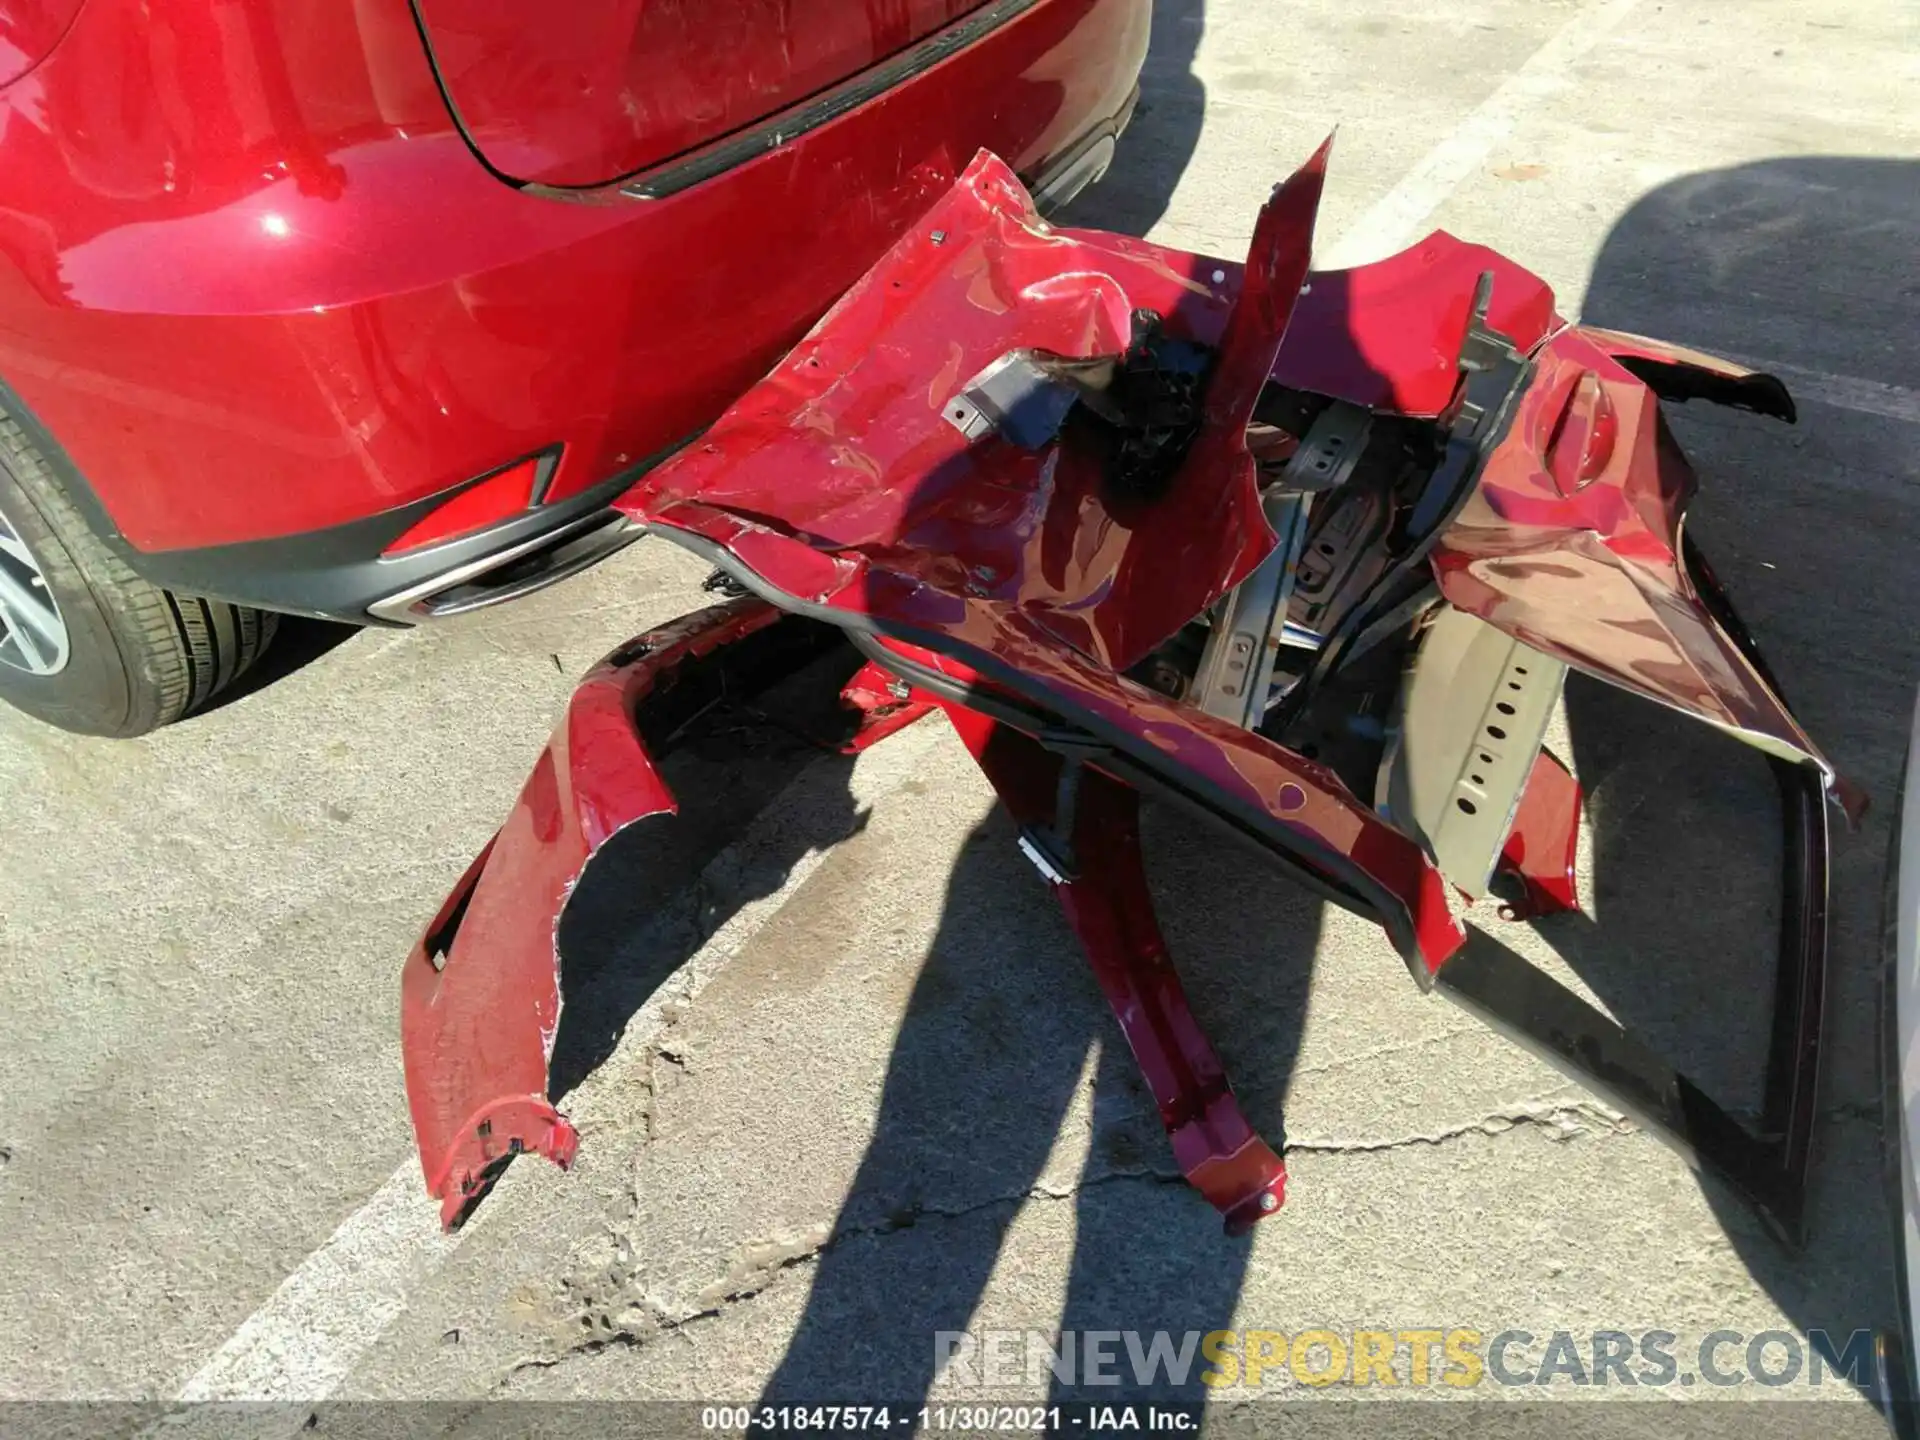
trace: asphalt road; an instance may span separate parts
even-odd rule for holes
[[[518,606],[419,632],[356,634],[216,712],[134,744],[84,741],[0,717],[0,1398],[918,1397],[975,1395],[932,1373],[935,1330],[1407,1329],[1844,1333],[1885,1320],[1891,1300],[1878,1168],[1873,976],[1888,808],[1836,842],[1832,1038],[1810,1244],[1788,1252],[1718,1185],[1442,1000],[1420,998],[1381,936],[1157,813],[1148,834],[1169,940],[1254,1121],[1287,1140],[1292,1183],[1285,1212],[1239,1242],[1181,1185],[1122,1043],[1067,933],[953,735],[931,722],[849,766],[825,760],[797,778],[705,872],[709,912],[599,936],[610,963],[675,970],[569,1102],[585,1137],[575,1172],[520,1164],[457,1240],[438,1238],[412,1156],[397,1046],[397,968],[419,926],[506,810],[575,677],[615,642],[698,604],[699,565],[649,543]],[[1692,522],[1814,736],[1876,797],[1890,797],[1920,668],[1920,151],[1920,20],[1894,0],[1458,0],[1458,4],[1161,0],[1139,115],[1111,175],[1074,217],[1193,249],[1239,254],[1265,189],[1338,125],[1320,244],[1330,260],[1381,255],[1437,225],[1502,249],[1551,280],[1566,311],[1774,368],[1802,401],[1798,428],[1691,405],[1674,419],[1705,480]],[[1729,741],[1576,679],[1559,739],[1592,798],[1581,863],[1589,913],[1502,935],[1658,1043],[1729,1104],[1751,1104],[1765,1047],[1778,837],[1764,764]],[[1821,1426],[1877,1425],[1844,1385],[1827,1385]]]

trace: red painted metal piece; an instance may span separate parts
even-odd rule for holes
[[[1569,497],[1598,477],[1612,457],[1619,427],[1613,404],[1598,376],[1590,372],[1581,375],[1565,394],[1563,411],[1551,430],[1545,452],[1549,471],[1561,493]]]
[[[675,813],[678,802],[656,773],[634,718],[663,674],[780,620],[781,612],[759,600],[743,600],[689,615],[616,651],[584,679],[501,830],[470,868],[408,959],[403,974],[401,1027],[409,1102],[428,1190],[441,1201],[443,1221],[451,1227],[488,1186],[498,1163],[514,1153],[537,1153],[567,1166],[577,1145],[576,1132],[547,1099],[548,1064],[561,1012],[555,930],[574,883],[593,854],[622,829],[646,816]]]
[[[858,730],[839,747],[846,753],[857,753],[911,725],[937,708],[936,704],[873,662],[867,662],[847,681],[841,692],[842,703],[859,715]]]
[[[1535,372],[1504,439],[1487,458],[1478,485],[1432,552],[1432,566],[1445,599],[1526,643],[1615,685],[1710,722],[1771,754],[1818,765],[1832,794],[1855,815],[1860,800],[1809,738],[1754,661],[1709,608],[1682,553],[1682,518],[1698,484],[1649,387],[1613,358],[1625,338],[1571,326],[1546,339],[1534,356]],[[1570,466],[1556,460],[1562,448],[1579,459]]]
[[[1499,871],[1520,883],[1522,897],[1501,907],[1501,915],[1512,921],[1579,909],[1576,873],[1578,838],[1583,805],[1582,788],[1558,758],[1543,749],[1536,758],[1499,861]]]
[[[1035,174],[1125,112],[1146,49],[1150,0],[1043,0],[891,90],[703,183],[656,200],[595,191],[570,202],[512,187],[486,171],[452,122],[405,0],[87,0],[46,58],[0,90],[0,375],[67,451],[119,532],[140,551],[212,546],[333,527],[424,500],[539,449],[567,446],[549,498],[572,496],[633,468],[708,424],[916,219],[982,143]],[[501,7],[526,84],[576,82],[532,62],[528,46],[560,26],[572,34],[637,6]],[[0,33],[0,73],[53,35],[71,0],[6,7],[23,29]],[[651,121],[692,121],[664,114],[660,92],[638,102]],[[745,14],[748,0],[721,0],[700,14]]]
[[[1276,543],[1261,509],[1254,462],[1246,446],[1246,429],[1273,367],[1308,271],[1313,231],[1331,147],[1330,138],[1275,192],[1257,217],[1248,260],[1223,327],[1205,393],[1203,426],[1170,484],[1181,503],[1152,507],[1151,544],[1128,546],[1112,576],[1110,596],[1125,603],[1125,624],[1109,653],[1114,668],[1126,669],[1247,576]]]
[[[70,26],[83,0],[8,0],[0,12],[0,87],[10,83],[26,73],[52,50]]]
[[[1285,1163],[1246,1122],[1217,1055],[1193,1016],[1157,924],[1141,854],[1136,791],[1091,766],[1080,777],[1070,838],[1076,873],[1053,888],[1151,1090],[1183,1175],[1223,1215],[1228,1233],[1240,1233],[1285,1203]],[[1011,815],[1025,826],[1056,824],[1055,794],[1062,762],[1034,740],[962,707],[949,705],[948,714]]]
[[[1459,379],[1457,363],[1479,275],[1495,277],[1486,323],[1526,352],[1565,323],[1554,311],[1554,294],[1543,280],[1496,252],[1438,230],[1398,254],[1353,269],[1311,272],[1274,366],[1273,377],[1278,383],[1396,414],[1429,418],[1440,415],[1452,400]]]

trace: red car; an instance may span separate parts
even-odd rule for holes
[[[473,0],[0,0],[0,697],[56,726],[133,736],[199,707],[258,657],[278,611],[366,623],[408,623],[513,597],[576,571],[638,533],[608,502],[721,413],[988,147],[1009,158],[1046,202],[1059,204],[1103,171],[1133,106],[1152,0],[603,0],[551,7]]]

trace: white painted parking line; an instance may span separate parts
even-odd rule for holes
[[[411,1157],[312,1254],[179,1391],[181,1402],[217,1400],[279,1401],[314,1400],[330,1394],[369,1345],[404,1308],[410,1288],[451,1253],[459,1238],[439,1231],[437,1206],[426,1198],[419,1163]]]
[[[328,1398],[405,1304],[408,1291],[452,1253],[462,1237],[441,1237],[433,1223],[435,1208],[423,1195],[417,1165],[410,1159],[315,1251],[180,1390],[179,1400],[269,1400],[315,1402]],[[1524,111],[1565,91],[1573,63],[1604,39],[1639,0],[1598,0],[1582,9],[1442,141],[1343,237],[1335,252],[1389,253],[1418,237],[1415,231],[1513,128]],[[781,888],[737,913],[678,975],[672,994],[657,995],[634,1019],[622,1044],[646,1044],[665,1023],[660,1011],[669,1000],[690,997],[776,915],[826,857],[816,851],[794,866]],[[933,727],[926,726],[868,752],[855,772],[869,775],[868,798],[909,778]]]
[[[1392,255],[1422,237],[1429,218],[1459,185],[1488,161],[1497,146],[1509,137],[1524,113],[1565,92],[1574,83],[1570,72],[1577,61],[1607,37],[1636,6],[1640,0],[1602,0],[1579,11],[1412,168],[1410,172],[1358,220],[1319,263],[1325,268],[1343,268]]]

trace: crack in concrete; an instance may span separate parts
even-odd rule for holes
[[[1382,1140],[1290,1140],[1285,1147],[1287,1154],[1360,1154],[1384,1152],[1415,1146],[1441,1146],[1469,1136],[1499,1136],[1524,1127],[1541,1130],[1549,1139],[1562,1143],[1580,1137],[1637,1134],[1639,1127],[1630,1120],[1596,1103],[1578,1101],[1550,1106],[1529,1106],[1494,1112],[1472,1121],[1434,1132]]]
[[[525,1357],[515,1362],[494,1386],[494,1394],[504,1393],[519,1372],[553,1368],[570,1360],[616,1348],[636,1349],[718,1316],[766,1291],[783,1273],[815,1263],[823,1255],[853,1241],[886,1237],[910,1230],[927,1220],[957,1221],[995,1208],[1037,1200],[1051,1203],[1073,1199],[1086,1191],[1128,1181],[1162,1185],[1185,1185],[1185,1177],[1179,1171],[1143,1168],[1106,1172],[1060,1188],[1038,1183],[1013,1193],[993,1196],[958,1207],[918,1206],[869,1225],[828,1231],[818,1240],[750,1268],[725,1282],[727,1288],[708,1302],[674,1316],[647,1297],[623,1301],[624,1279],[607,1303],[589,1303],[577,1316],[583,1327],[602,1331],[550,1355]],[[775,1251],[784,1248],[769,1241]]]
[[[1484,1036],[1499,1040],[1495,1033],[1478,1024],[1471,1023],[1410,1040],[1390,1042],[1369,1048],[1335,1056],[1315,1064],[1294,1066],[1291,1079],[1296,1080],[1304,1076],[1323,1074],[1329,1071],[1394,1055],[1402,1055],[1443,1045],[1463,1037]]]
[[[864,1226],[820,1230],[819,1238],[797,1242],[772,1240],[742,1248],[769,1251],[771,1256],[715,1283],[697,1304],[676,1314],[646,1295],[633,1296],[626,1263],[618,1264],[607,1300],[588,1299],[576,1315],[581,1327],[595,1333],[552,1354],[525,1357],[515,1362],[493,1387],[496,1395],[508,1391],[516,1375],[528,1370],[554,1368],[569,1361],[613,1349],[635,1349],[684,1332],[764,1293],[786,1272],[816,1263],[820,1257],[850,1242],[901,1234],[929,1220],[950,1221],[1029,1201],[1060,1202],[1112,1184],[1140,1182],[1157,1185],[1186,1185],[1186,1178],[1176,1169],[1140,1168],[1110,1171],[1058,1187],[1040,1183],[954,1207],[921,1205]],[[1637,1133],[1639,1126],[1596,1103],[1575,1102],[1500,1110],[1446,1130],[1380,1140],[1303,1140],[1286,1142],[1286,1154],[1371,1154],[1418,1146],[1442,1146],[1470,1136],[1498,1136],[1520,1129],[1538,1129],[1559,1144],[1585,1136],[1599,1137]]]

